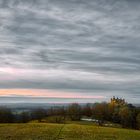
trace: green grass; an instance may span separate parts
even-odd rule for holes
[[[29,123],[27,124],[0,124],[0,140],[60,140],[58,139],[65,140],[140,140],[140,131],[126,129],[116,128],[101,127],[92,125],[74,124],[56,124],[36,123]]]

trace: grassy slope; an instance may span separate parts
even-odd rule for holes
[[[70,124],[64,124],[66,125],[60,124],[49,124],[32,123],[28,124],[0,124],[0,140],[60,140],[58,139],[65,140],[140,140],[140,131],[131,130],[115,128],[111,128],[94,126],[90,125]]]

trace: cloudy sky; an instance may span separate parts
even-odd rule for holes
[[[16,96],[55,97],[78,98],[92,98],[106,100],[114,95],[120,97],[126,98],[129,102],[140,103],[140,0],[0,0],[0,96]]]

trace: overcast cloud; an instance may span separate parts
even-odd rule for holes
[[[77,92],[77,93],[93,95],[102,95],[105,97],[117,96],[126,98],[131,101],[133,98],[133,101],[140,102],[140,0],[0,0],[0,78],[0,88],[3,89],[17,88],[26,89],[46,89]]]

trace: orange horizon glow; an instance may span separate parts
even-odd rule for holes
[[[9,97],[14,96],[33,97],[41,97],[56,98],[88,98],[101,99],[105,98],[104,96],[92,95],[80,95],[80,92],[78,96],[77,93],[72,92],[56,91],[52,90],[40,89],[0,89],[0,94],[1,98],[3,96],[8,96],[6,97],[11,96]]]

